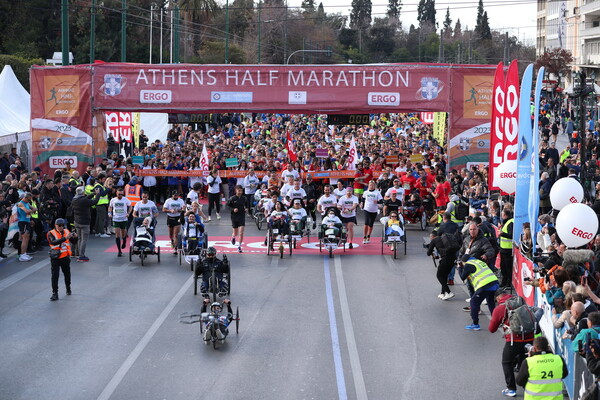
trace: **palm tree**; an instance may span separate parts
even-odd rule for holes
[[[191,42],[193,48],[192,51],[194,55],[197,55],[201,45],[201,35],[206,31],[206,27],[198,24],[206,23],[207,21],[219,8],[215,0],[179,0],[179,7],[182,12],[183,23],[188,27],[187,32],[193,34]],[[183,55],[187,59],[187,50]]]

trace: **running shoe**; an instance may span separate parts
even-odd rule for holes
[[[447,293],[446,293],[442,299],[443,300],[449,300],[454,297],[455,297],[455,294],[451,292]]]
[[[235,236],[233,236],[232,235],[231,240],[232,245],[235,245],[236,241]]]
[[[512,397],[516,397],[517,393],[516,390],[512,390],[507,388],[502,391],[502,394],[505,396]]]
[[[468,330],[479,331],[481,328],[479,324],[473,324],[465,326],[465,329]]]

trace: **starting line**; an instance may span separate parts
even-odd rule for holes
[[[371,244],[362,244],[353,243],[353,249],[349,249],[346,244],[346,253],[362,255],[381,255],[381,238],[376,237],[371,239]],[[213,236],[209,238],[209,246],[215,247],[219,253],[231,254],[238,253],[238,244],[231,244],[231,237],[227,236]],[[264,244],[264,236],[249,236],[244,238],[242,249],[244,253],[253,254],[267,254],[267,248]],[[324,248],[322,254],[319,250],[319,244],[317,236],[310,236],[310,244],[305,237],[297,243],[297,248],[293,249],[293,253],[302,254],[307,254],[322,255],[327,252]],[[168,236],[157,236],[156,246],[161,246],[161,253],[167,254],[172,253],[172,250]],[[105,250],[106,253],[117,253],[118,251],[116,244],[114,244]],[[129,238],[127,246],[122,252],[129,253]],[[385,255],[391,254],[387,245],[384,251]],[[336,254],[345,254],[341,248],[335,251]],[[289,249],[286,243],[285,248],[286,253],[289,254]],[[362,242],[362,236],[353,240]],[[279,245],[277,242],[276,247],[276,253]]]

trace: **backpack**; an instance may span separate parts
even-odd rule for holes
[[[469,214],[469,205],[461,201],[457,201],[459,202],[455,202],[455,206],[454,213],[456,219],[460,221],[464,221]]]
[[[520,296],[513,296],[505,301],[505,318],[509,323],[510,326],[506,327],[505,331],[505,335],[520,335],[523,337],[527,334],[532,334],[536,332],[537,326],[537,320],[533,310],[525,302]]]
[[[459,250],[460,250],[461,246],[460,242],[455,234],[446,233],[442,233],[441,238],[442,242],[447,253],[450,252],[455,252]]]

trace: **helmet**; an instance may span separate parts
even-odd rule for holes
[[[207,253],[205,254],[215,256],[217,254],[217,250],[213,247],[212,246],[207,249]]]
[[[211,310],[214,311],[216,310],[214,309],[218,309],[219,312],[222,308],[220,303],[218,302],[213,302],[211,305]]]

